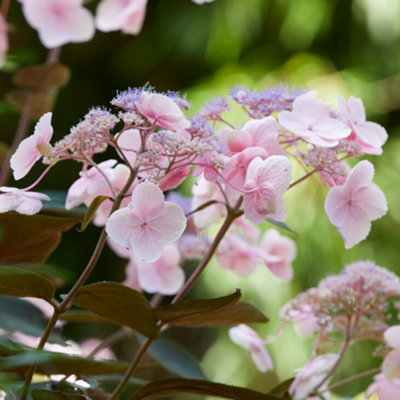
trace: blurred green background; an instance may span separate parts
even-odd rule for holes
[[[361,259],[369,259],[399,274],[400,181],[400,0],[217,0],[213,3],[197,6],[188,0],[150,0],[142,33],[136,37],[113,33],[99,33],[88,43],[66,45],[61,54],[61,61],[71,68],[71,83],[60,92],[54,111],[55,138],[59,139],[94,105],[107,105],[117,90],[143,85],[147,82],[159,90],[177,90],[187,93],[192,106],[189,115],[197,111],[206,100],[225,93],[234,85],[245,85],[252,89],[263,89],[281,82],[292,86],[317,89],[320,97],[335,106],[337,95],[362,97],[369,118],[385,126],[390,136],[382,157],[370,157],[376,168],[376,181],[388,197],[389,211],[384,218],[373,223],[373,229],[367,240],[350,250],[344,250],[341,237],[324,214],[323,203],[327,190],[310,183],[301,184],[287,194],[288,225],[297,232],[298,256],[294,264],[295,276],[291,283],[281,283],[261,266],[256,274],[246,279],[240,278],[214,264],[209,266],[201,281],[191,293],[193,297],[212,297],[229,293],[240,286],[245,300],[251,301],[270,317],[271,323],[255,328],[264,336],[274,333],[279,327],[279,308],[300,291],[315,285],[328,274],[338,273],[345,264]],[[257,372],[248,354],[229,341],[226,328],[216,332],[204,331],[200,343],[198,333],[185,331],[184,337],[177,331],[172,334],[188,346],[199,343],[197,353],[207,374],[215,381],[246,386],[265,391],[280,379],[290,378],[294,369],[303,366],[311,352],[312,340],[298,339],[290,326],[270,348],[277,371],[263,375]],[[13,87],[12,72],[20,66],[43,62],[47,51],[41,47],[36,34],[23,20],[19,3],[13,1],[9,14],[11,50],[5,71],[0,74],[1,98]],[[64,267],[76,276],[88,259],[99,231],[93,227],[88,230],[85,242],[76,231],[65,234],[62,244],[50,259],[50,263]],[[372,343],[362,343],[349,352],[336,380],[377,365],[380,361],[371,357]],[[66,189],[77,177],[79,164],[56,167],[41,186],[42,190]],[[106,250],[91,280],[124,278],[124,262]],[[6,100],[0,103],[1,142],[10,143],[17,124],[18,115]],[[368,378],[347,386],[337,393],[356,396],[372,379]],[[78,340],[96,333],[97,328],[82,332],[68,326],[66,330]],[[33,171],[21,184],[30,183],[35,175]],[[94,9],[97,2],[90,1],[88,7]],[[105,329],[100,333],[105,336],[109,332]]]

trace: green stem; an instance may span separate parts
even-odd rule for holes
[[[374,374],[380,373],[381,369],[382,368],[378,367],[376,368],[370,369],[354,375],[348,378],[346,378],[331,385],[327,388],[323,390],[321,390],[321,393],[333,390],[337,388],[352,382],[360,378]]]
[[[124,376],[112,394],[109,400],[116,400],[122,392],[129,381],[131,376],[139,364],[142,358],[153,341],[152,339],[146,338],[135,355]]]

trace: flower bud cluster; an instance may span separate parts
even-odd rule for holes
[[[345,267],[341,274],[329,276],[321,281],[316,288],[312,288],[299,295],[284,306],[281,311],[281,317],[283,321],[293,321],[298,332],[304,336],[308,336],[321,330],[332,333],[336,331],[345,332],[347,328],[346,322],[350,317],[353,321],[353,339],[370,337],[371,338],[379,338],[387,327],[387,320],[391,298],[400,295],[400,280],[398,276],[382,267],[377,266],[371,261],[358,261]],[[303,326],[307,323],[307,329]]]

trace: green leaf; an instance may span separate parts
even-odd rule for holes
[[[0,266],[0,294],[16,297],[35,297],[49,301],[53,300],[55,289],[49,280],[48,280],[39,274],[14,266]]]
[[[31,396],[33,400],[90,400],[90,398],[83,394],[71,393],[65,393],[65,391],[62,392],[58,391],[42,389],[43,390],[39,389],[35,390],[31,390]]]
[[[59,319],[62,320],[72,322],[103,322],[107,321],[106,319],[97,314],[95,314],[89,311],[83,310],[71,310],[73,311],[69,311],[66,313],[61,315]]]
[[[52,282],[54,286],[59,287],[63,286],[66,282],[68,283],[75,282],[76,276],[71,270],[65,267],[57,266],[59,265],[50,264],[44,263],[46,264],[36,264],[32,265],[24,266],[24,268],[30,271],[38,273],[48,278]]]
[[[282,222],[278,221],[275,220],[269,217],[267,217],[266,220],[267,221],[274,225],[278,226],[278,227],[287,231],[294,234],[298,234],[293,230],[289,227],[289,226]]]
[[[269,394],[285,399],[291,399],[291,397],[288,393],[290,387],[294,379],[295,378],[290,378],[278,384],[269,391]]]
[[[242,323],[248,324],[268,322],[268,318],[262,313],[249,303],[243,302],[238,302],[240,295],[239,291],[234,294],[220,298],[205,300],[194,300],[186,301],[169,306],[163,306],[155,309],[156,317],[169,325],[185,327],[211,327],[231,325],[236,325]]]
[[[25,351],[26,347],[21,345],[21,344],[14,342],[8,339],[4,338],[0,336],[0,356],[5,356],[18,354]]]
[[[194,356],[185,349],[174,342],[161,338],[154,342],[153,342],[147,352],[162,366],[169,371],[180,377],[191,379],[201,379],[206,380],[207,378],[204,374],[198,362]]]
[[[93,219],[97,210],[105,200],[109,199],[109,197],[107,196],[97,196],[91,203],[85,215],[81,225],[80,231],[83,232],[91,222]]]
[[[183,301],[172,305],[162,306],[155,308],[155,312],[157,319],[161,320],[164,322],[173,323],[177,320],[183,320],[197,316],[198,314],[202,315],[202,314],[216,310],[228,305],[237,303],[241,296],[240,290],[237,290],[236,292],[230,295],[212,299],[190,300]]]
[[[44,351],[32,349],[31,351],[25,351],[18,354],[6,357],[0,357],[0,370],[4,370],[20,372],[25,372],[33,362],[38,365],[37,369],[38,373],[42,373],[48,375],[57,374],[74,375],[87,375],[122,374],[126,371],[128,364],[124,362],[116,361],[97,361],[87,358],[72,356],[62,353]]]
[[[120,374],[110,374],[106,375],[93,375],[92,378],[97,381],[101,383],[113,383],[118,384],[124,377],[124,375]],[[128,382],[127,386],[143,387],[144,386],[150,382],[147,380],[135,377],[131,377]]]
[[[278,400],[278,398],[271,395],[258,392],[244,388],[215,383],[207,381],[187,379],[165,379],[167,380],[156,381],[147,385],[134,394],[134,396],[129,400],[139,400],[147,398],[151,396],[151,399],[163,398],[166,396],[182,393],[192,393],[207,396],[205,395],[221,398],[236,400]]]
[[[0,295],[0,328],[9,331],[18,331],[32,336],[39,337],[42,335],[47,325],[47,320],[41,311],[36,306],[25,300],[7,296]],[[57,330],[54,330],[51,335],[49,341],[55,343],[64,344],[65,342]]]
[[[119,283],[113,282],[102,282],[82,287],[79,291],[73,303],[91,311],[110,321],[120,325],[127,326],[137,331],[150,338],[154,339],[158,337],[157,321],[152,308],[146,298],[140,293]]]
[[[14,212],[0,214],[0,229],[4,233],[0,245],[0,263],[39,263],[44,262],[51,253],[57,246],[61,238],[61,232],[65,231],[73,227],[78,221],[75,219],[54,217],[42,215],[35,215],[31,216],[19,214]]]

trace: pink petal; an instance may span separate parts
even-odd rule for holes
[[[143,223],[130,208],[123,208],[114,212],[109,218],[106,224],[106,231],[110,238],[119,245],[126,248],[130,248],[130,239],[132,235],[132,232],[140,231],[140,227]]]
[[[364,213],[362,209],[352,208],[344,225],[338,227],[339,231],[343,237],[346,249],[350,248],[357,244],[368,236],[371,228],[371,224],[368,216]]]
[[[181,236],[186,226],[186,218],[181,208],[176,203],[165,202],[165,205],[160,215],[155,218],[144,226],[143,224],[132,230],[130,238],[130,246],[137,257],[144,262],[155,262],[162,254],[163,250],[166,245],[175,241]]]
[[[326,198],[325,203],[325,210],[329,220],[333,225],[338,226],[344,225],[347,218],[348,218],[348,214],[347,199],[345,191],[342,186],[335,186],[330,189]]]
[[[353,202],[363,209],[363,210],[371,221],[378,219],[385,215],[388,209],[387,204],[386,198],[381,189],[375,184],[371,182],[368,187],[362,188],[355,193],[352,198]]]
[[[361,187],[364,187],[372,182],[374,175],[374,167],[372,163],[366,160],[362,160],[353,168],[348,177],[344,186],[346,189],[346,191],[350,191],[354,192]]]
[[[162,211],[164,206],[164,196],[162,191],[155,184],[145,181],[136,187],[132,194],[132,209],[134,209],[137,216],[141,218],[144,221],[149,222],[150,220],[158,217]]]
[[[118,138],[117,143],[126,158],[131,166],[134,166],[137,154],[141,146],[141,139],[139,130],[135,129],[128,129],[122,133]]]
[[[243,324],[241,324],[235,327],[234,327],[229,330],[229,335],[232,341],[245,349],[250,351],[253,360],[260,372],[265,372],[273,369],[273,364],[268,352],[264,346],[263,342],[257,333],[251,328]]]
[[[176,103],[167,96],[160,94],[151,94],[149,95],[144,91],[141,96],[141,102],[137,104],[137,110],[152,123],[156,123],[164,128],[179,131],[190,127],[190,122],[185,117],[183,113]]]

